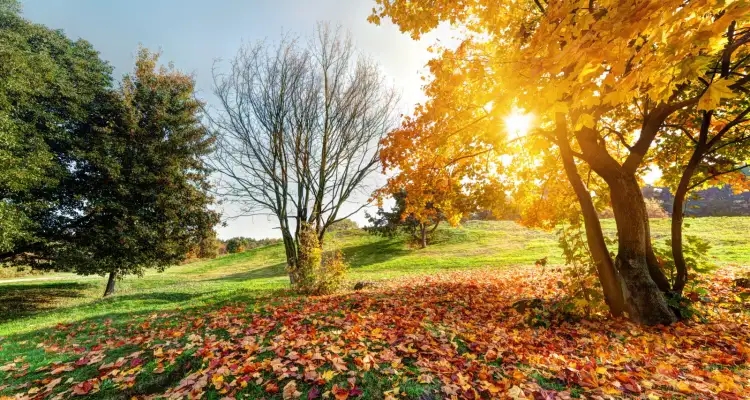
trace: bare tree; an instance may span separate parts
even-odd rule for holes
[[[380,138],[394,125],[397,96],[386,84],[376,64],[356,53],[348,35],[342,35],[340,28],[332,29],[326,24],[318,24],[315,37],[305,47],[297,40],[284,37],[276,47],[263,42],[241,48],[226,73],[214,73],[214,91],[220,102],[219,111],[210,118],[218,139],[213,165],[222,176],[223,195],[226,199],[241,204],[244,215],[274,215],[278,220],[284,243],[292,284],[300,250],[300,229],[315,229],[321,244],[328,226],[350,216],[367,204],[362,204],[353,212],[341,216],[342,208],[361,187],[366,177],[377,169]]]

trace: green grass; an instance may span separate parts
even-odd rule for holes
[[[117,283],[117,294],[107,299],[101,298],[105,283],[103,276],[84,277],[68,274],[55,274],[40,280],[0,283],[0,337],[49,327],[61,322],[72,322],[98,317],[200,306],[225,302],[240,297],[256,298],[260,296],[281,295],[288,282],[285,272],[283,246],[274,245],[238,254],[172,267],[161,273],[152,271],[141,277],[127,277]],[[533,264],[535,260],[546,256],[553,265],[562,262],[554,233],[522,228],[513,222],[503,221],[490,222],[472,221],[458,228],[442,228],[437,231],[432,244],[425,249],[412,248],[401,238],[390,239],[369,235],[361,231],[337,232],[327,240],[327,247],[341,248],[351,268],[347,278],[351,281],[390,279],[407,275],[432,273],[438,271],[484,267],[504,267]],[[686,234],[698,235],[713,244],[709,256],[718,264],[750,265],[750,243],[745,236],[750,229],[750,218],[736,217],[694,218],[686,221]],[[652,220],[652,234],[657,243],[669,237],[669,219]],[[615,236],[614,220],[604,220],[603,224],[606,235]]]

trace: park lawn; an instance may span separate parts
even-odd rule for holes
[[[335,233],[327,245],[342,249],[350,264],[349,284],[363,280],[383,282],[374,290],[312,299],[299,298],[288,293],[282,246],[271,246],[211,260],[182,265],[118,282],[118,295],[102,300],[103,278],[68,278],[0,284],[0,394],[24,393],[69,396],[73,391],[88,392],[99,398],[138,397],[196,389],[215,399],[237,390],[239,398],[283,397],[283,388],[292,382],[299,392],[337,390],[340,398],[355,397],[364,391],[363,398],[444,396],[446,390],[465,394],[473,390],[485,397],[494,390],[521,391],[558,390],[571,395],[619,390],[621,394],[637,394],[633,381],[619,382],[619,386],[598,384],[600,379],[616,377],[623,366],[586,364],[584,356],[576,355],[576,379],[556,365],[544,364],[542,340],[532,351],[534,357],[516,359],[495,348],[498,359],[487,359],[489,338],[482,336],[486,328],[475,318],[501,314],[505,322],[495,324],[504,334],[540,336],[539,330],[526,327],[507,309],[512,300],[531,295],[551,300],[560,294],[555,292],[553,266],[545,270],[546,281],[534,281],[540,270],[527,267],[544,256],[554,265],[562,262],[553,233],[524,229],[511,222],[471,222],[459,228],[442,229],[428,249],[409,248],[401,239],[385,239],[354,231]],[[710,370],[690,371],[696,377],[690,391],[703,390],[697,381],[706,374],[724,382],[725,393],[737,393],[743,375],[747,383],[747,337],[747,310],[744,298],[713,281],[707,284],[725,305],[707,313],[707,334],[727,324],[727,314],[731,309],[734,320],[728,330],[710,340],[728,336],[739,352],[728,358],[705,346]],[[724,284],[750,263],[750,244],[743,237],[750,229],[750,218],[706,218],[690,220],[687,234],[698,234],[712,243],[711,258],[724,268],[719,276]],[[634,327],[626,322],[593,318],[584,324],[603,324],[601,333],[587,326],[584,343],[603,341],[609,329],[634,339],[633,352],[658,332]],[[573,324],[555,333],[562,358],[570,356],[566,341],[582,328]],[[680,324],[670,334],[704,341],[704,329]],[[649,358],[650,370],[639,363],[645,377],[652,375],[660,362],[676,366],[665,347],[664,358]],[[675,382],[648,379],[666,394],[689,391]],[[656,239],[668,237],[668,220],[654,220],[651,225]],[[453,378],[467,379],[461,387],[445,386],[445,367]],[[240,365],[248,373],[218,369],[221,365]],[[441,357],[458,370],[433,363],[436,353]],[[436,348],[421,349],[419,345],[430,336]],[[312,369],[321,376],[298,374],[294,368]],[[584,378],[586,369],[595,368],[594,378]],[[613,232],[613,221],[604,221],[605,230]],[[386,347],[400,347],[395,354],[384,353]],[[745,323],[744,333],[731,330]],[[480,298],[465,297],[476,291]]]

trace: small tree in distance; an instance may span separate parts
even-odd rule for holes
[[[387,211],[380,207],[374,216],[366,212],[366,217],[370,225],[364,228],[369,232],[387,237],[393,237],[402,232],[408,234],[422,248],[426,248],[429,242],[429,237],[437,228],[441,221],[446,221],[443,213],[429,204],[421,215],[421,218],[405,211],[407,194],[404,190],[400,190],[392,195],[395,203],[391,210]]]

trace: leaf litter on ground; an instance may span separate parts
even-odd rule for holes
[[[527,313],[518,313],[511,305],[524,297],[558,302],[562,296],[557,273],[549,269],[475,270],[401,279],[369,290],[319,297],[284,297],[249,304],[231,303],[220,307],[192,309],[74,324],[62,324],[37,336],[38,343],[26,342],[11,361],[0,365],[0,393],[15,399],[58,399],[84,396],[147,399],[198,399],[210,394],[216,398],[316,399],[397,398],[510,398],[514,399],[621,398],[746,398],[750,392],[750,306],[747,301],[749,290],[731,285],[740,272],[728,266],[707,277],[696,298],[695,307],[700,318],[666,327],[643,327],[623,319],[612,319],[602,315],[559,321],[546,327],[530,326]],[[32,351],[45,353],[41,362],[31,356]]]

